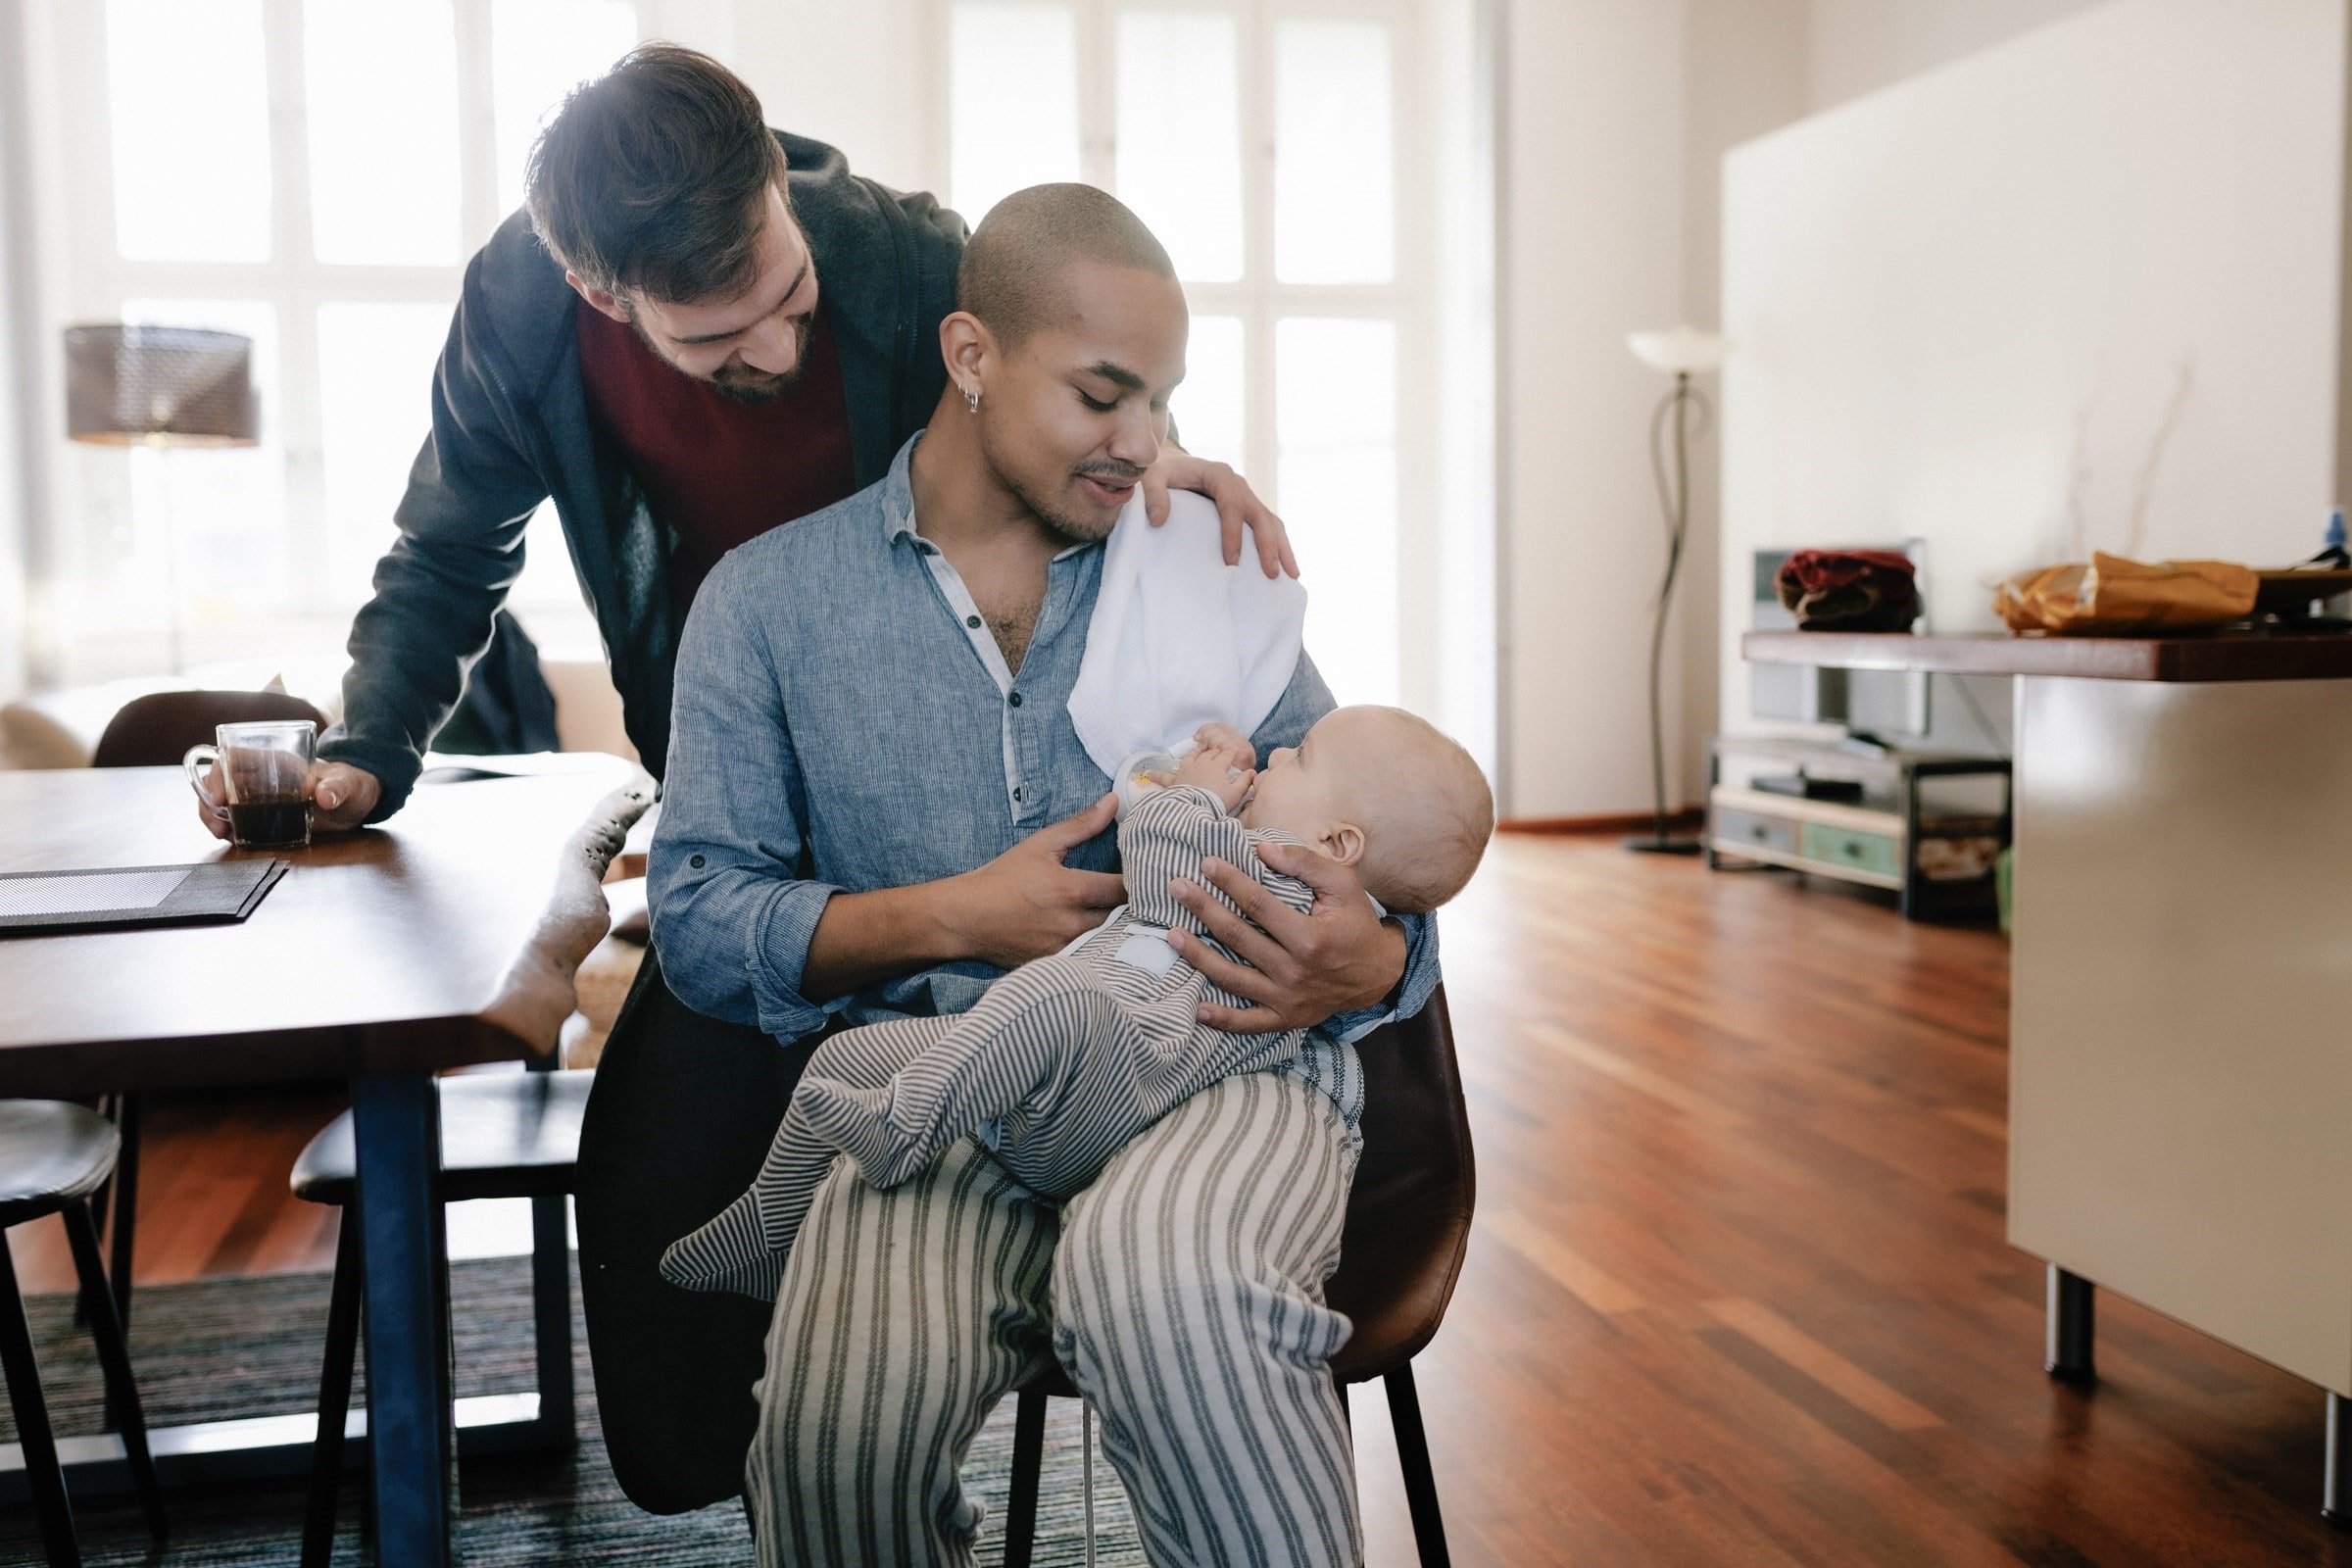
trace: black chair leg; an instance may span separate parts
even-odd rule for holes
[[[141,1098],[127,1092],[120,1097],[118,1125],[120,1147],[114,1179],[110,1272],[118,1318],[126,1334],[130,1318],[141,1129]]]
[[[332,1555],[348,1416],[361,1316],[361,1241],[355,1206],[345,1205],[341,1216],[318,1408],[318,1414],[300,1562],[303,1568],[324,1568]]]
[[[101,1256],[95,1224],[84,1202],[72,1203],[62,1213],[80,1285],[92,1306],[89,1324],[106,1382],[109,1402],[117,1414],[117,1424],[152,1540],[162,1545],[168,1535],[160,1483],[153,1460],[124,1331],[116,1313]]]
[[[52,1568],[78,1568],[81,1560],[62,1470],[60,1466],[29,1332],[4,1233],[0,1233],[0,1371],[4,1371],[27,1478],[41,1528],[47,1559]]]
[[[1449,1557],[1415,1384],[1409,1362],[1387,1375],[1385,1379],[1397,1451],[1419,1556],[1423,1568],[1449,1568]]]
[[[537,1421],[551,1447],[568,1447],[577,1443],[571,1311],[567,1200],[560,1195],[532,1199],[534,1246],[532,1264],[536,1376],[539,1403]]]
[[[1030,1568],[1034,1544],[1046,1420],[1049,1396],[1041,1391],[1023,1389],[1017,1395],[1015,1432],[1006,1511],[1004,1568]]]

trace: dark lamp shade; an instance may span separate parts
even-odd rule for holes
[[[76,441],[122,446],[238,447],[259,443],[258,404],[251,382],[251,339],[224,331],[160,326],[101,324],[71,326],[65,332],[69,438]]]

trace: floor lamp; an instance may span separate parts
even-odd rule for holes
[[[1688,532],[1690,416],[1694,404],[1703,421],[1711,412],[1705,398],[1691,386],[1693,377],[1719,368],[1728,346],[1722,337],[1684,325],[1668,331],[1636,332],[1629,337],[1629,348],[1642,364],[1674,375],[1674,384],[1655,410],[1650,424],[1650,459],[1667,535],[1666,564],[1656,602],[1648,670],[1648,706],[1654,814],[1652,832],[1625,839],[1625,848],[1648,854],[1696,855],[1702,847],[1695,839],[1675,838],[1669,835],[1660,686],[1664,636]]]
[[[84,443],[156,449],[250,447],[259,441],[258,404],[251,380],[251,338],[234,333],[205,329],[111,324],[69,326],[65,333],[69,438]],[[176,542],[172,512],[171,471],[165,473],[166,582],[172,669],[175,675],[184,668]]]

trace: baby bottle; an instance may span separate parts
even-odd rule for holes
[[[1172,773],[1197,747],[1197,743],[1189,739],[1170,750],[1148,750],[1135,753],[1123,761],[1113,777],[1112,784],[1117,801],[1116,819],[1124,823],[1135,804],[1160,786],[1151,775]]]

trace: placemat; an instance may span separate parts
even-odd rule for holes
[[[243,920],[288,869],[287,861],[272,858],[219,860],[191,864],[0,874],[0,935],[55,935],[74,932]]]

